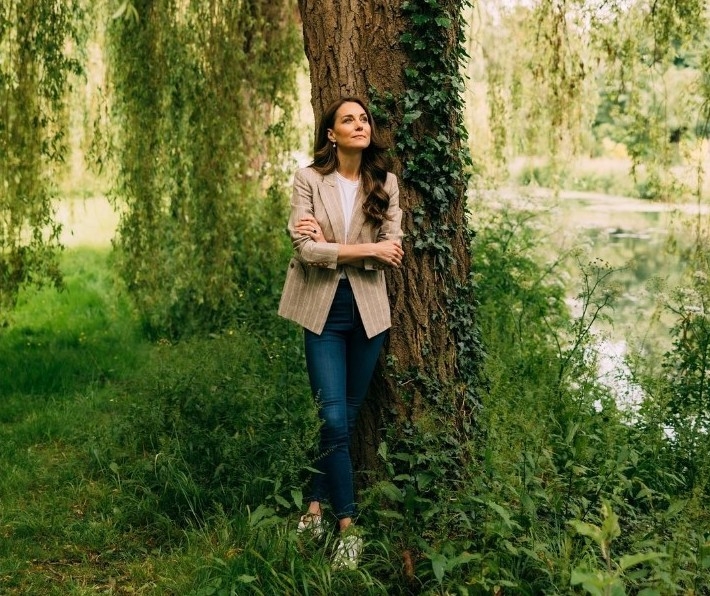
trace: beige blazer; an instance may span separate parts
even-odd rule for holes
[[[317,334],[322,333],[343,269],[348,276],[367,336],[371,337],[391,327],[390,309],[383,270],[385,266],[377,260],[368,258],[357,264],[337,265],[338,244],[370,243],[386,240],[402,240],[401,221],[402,215],[399,205],[399,192],[396,175],[388,173],[384,188],[390,195],[389,218],[380,227],[366,221],[362,208],[365,199],[364,192],[358,191],[347,238],[345,238],[345,225],[336,173],[323,176],[308,166],[295,173],[288,228],[293,244],[295,254],[289,263],[278,312],[282,316],[295,322]],[[319,223],[326,241],[321,243],[297,234],[294,229],[298,220],[307,215],[313,215]]]

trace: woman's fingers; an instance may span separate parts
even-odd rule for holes
[[[306,217],[302,218],[297,222],[295,227],[296,231],[303,235],[308,235],[314,238],[318,237],[321,232],[320,227],[315,219],[311,215]]]
[[[399,267],[401,264],[404,252],[399,243],[392,241],[387,241],[379,243],[381,251],[379,257],[381,261],[390,266]]]

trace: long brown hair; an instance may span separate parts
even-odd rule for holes
[[[337,151],[328,137],[328,129],[334,129],[336,112],[344,103],[353,102],[359,104],[365,112],[371,127],[370,144],[362,153],[361,174],[363,188],[366,198],[363,208],[367,220],[379,225],[386,219],[390,198],[384,187],[389,167],[388,148],[379,135],[370,111],[365,102],[361,98],[351,96],[341,98],[330,104],[324,112],[320,120],[317,132],[314,149],[314,159],[311,165],[315,170],[324,175],[330,174],[337,169],[338,163]]]

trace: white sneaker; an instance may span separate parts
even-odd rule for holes
[[[310,533],[314,538],[319,539],[324,535],[325,531],[322,519],[322,515],[307,513],[300,517],[297,527],[297,533],[301,534]]]
[[[345,570],[343,569],[353,570],[357,568],[360,556],[362,552],[364,544],[363,538],[356,533],[352,532],[341,537],[337,542],[331,568],[335,570]]]

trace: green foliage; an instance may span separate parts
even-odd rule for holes
[[[468,559],[434,545],[438,537],[448,545],[446,524],[457,518],[460,509],[447,501],[453,487],[461,487],[467,475],[466,469],[474,459],[469,441],[477,426],[483,382],[480,376],[483,354],[476,322],[474,286],[468,267],[472,231],[465,223],[467,216],[467,193],[472,167],[463,120],[463,78],[460,67],[465,58],[462,13],[468,1],[409,0],[402,7],[407,26],[400,40],[409,58],[404,74],[405,91],[398,97],[372,91],[376,119],[396,120],[395,150],[404,167],[401,177],[417,198],[410,212],[414,222],[407,239],[415,258],[432,265],[431,274],[436,277],[441,313],[432,313],[432,322],[448,330],[456,358],[445,375],[431,346],[425,346],[422,366],[409,371],[393,358],[388,368],[412,406],[409,421],[398,420],[386,430],[386,439],[379,448],[388,478],[374,485],[365,498],[366,524],[378,528],[377,541],[388,549],[400,551],[415,559],[409,579],[427,586],[430,578],[441,579],[446,569],[453,570]],[[420,555],[427,558],[421,564],[416,560]],[[412,584],[398,589],[415,589]]]
[[[327,536],[321,544],[297,537],[294,525],[289,525],[270,508],[263,507],[236,521],[229,521],[220,516],[209,525],[217,529],[204,532],[199,536],[203,542],[214,545],[215,556],[204,559],[186,593],[192,596],[247,594],[268,596],[272,594],[352,594],[375,595],[395,593],[396,588],[387,581],[374,576],[371,570],[374,562],[384,563],[383,550],[373,544],[362,565],[357,570],[337,573],[331,570],[329,560],[335,544],[334,536]]]
[[[444,2],[410,1],[404,4],[404,14],[412,24],[402,36],[401,41],[409,55],[411,63],[405,73],[406,92],[401,99],[402,123],[397,132],[396,149],[405,162],[404,179],[421,193],[423,203],[415,214],[414,243],[416,249],[423,250],[433,247],[426,235],[430,218],[434,222],[443,217],[460,199],[468,184],[471,162],[465,142],[467,138],[462,116],[462,99],[463,81],[459,66],[466,57],[460,11],[469,4],[465,1],[450,3]],[[452,256],[447,246],[437,246],[435,251],[442,266],[450,264]],[[441,44],[441,37],[456,35],[456,44]],[[436,131],[434,135],[422,135],[423,130]]]
[[[139,333],[132,308],[123,291],[123,285],[110,270],[110,257],[106,251],[92,251],[87,249],[66,251],[60,262],[64,286],[59,294],[54,288],[45,288],[39,291],[24,290],[20,292],[15,310],[12,314],[12,325],[0,333],[0,397],[18,394],[46,396],[68,393],[79,387],[100,386],[131,371],[141,356],[137,346]]]
[[[575,568],[572,573],[571,582],[572,586],[581,585],[586,592],[595,596],[618,596],[626,594],[623,578],[626,571],[642,563],[659,559],[663,554],[656,552],[644,552],[622,556],[618,562],[612,559],[611,549],[612,543],[621,533],[618,516],[614,512],[609,503],[603,502],[601,508],[602,522],[600,526],[577,520],[573,520],[569,523],[579,534],[588,538],[595,542],[598,547],[605,566],[603,570],[589,570],[582,566]]]
[[[558,259],[546,261],[539,248],[546,233],[543,215],[529,211],[489,213],[476,203],[480,226],[475,245],[480,324],[487,340],[486,374],[491,382],[478,423],[484,431],[463,441],[455,428],[442,424],[440,408],[402,428],[401,436],[380,445],[379,454],[390,475],[364,493],[359,524],[367,542],[361,566],[354,572],[334,573],[330,567],[335,531],[319,542],[297,535],[294,528],[303,505],[302,476],[318,425],[302,365],[302,338],[286,321],[261,316],[222,335],[173,344],[163,341],[148,346],[138,332],[124,288],[110,274],[105,252],[67,251],[63,268],[68,291],[22,294],[14,327],[2,336],[2,361],[9,357],[17,383],[4,385],[0,409],[0,591],[10,594],[84,593],[87,588],[153,594],[488,594],[501,591],[515,594],[598,593],[613,589],[635,594],[706,594],[710,579],[710,543],[707,488],[708,459],[697,455],[694,485],[683,467],[687,452],[662,432],[668,420],[663,395],[672,395],[682,405],[680,389],[684,382],[695,399],[700,343],[677,344],[662,375],[637,375],[654,394],[632,420],[616,407],[614,396],[596,382],[589,321],[605,303],[612,272],[602,263],[581,261],[579,315],[572,317],[565,306],[566,287]],[[56,358],[61,381],[22,381],[21,363],[41,358]],[[18,340],[31,327],[37,337],[58,339],[41,351]]]
[[[471,138],[472,150],[482,164],[480,168],[497,176],[505,175],[508,159],[518,156],[550,156],[555,170],[566,159],[589,147],[588,130],[596,110],[594,57],[588,38],[593,18],[583,1],[555,2],[540,1],[503,6],[498,3],[481,3],[481,10],[471,33],[480,44],[480,51],[473,55],[476,82],[481,86],[474,91],[485,96],[481,100],[487,109],[478,128],[484,128]]]
[[[702,506],[705,496],[687,494],[676,464],[668,459],[668,450],[675,449],[648,415],[631,422],[616,405],[617,396],[596,381],[593,322],[609,314],[617,292],[613,279],[615,272],[602,262],[580,263],[581,281],[573,317],[563,302],[568,286],[558,260],[546,263],[537,249],[546,231],[539,213],[497,211],[479,231],[476,260],[481,277],[479,297],[483,336],[489,339],[487,367],[492,389],[484,404],[483,478],[479,480],[477,497],[484,503],[498,503],[507,531],[485,527],[483,540],[498,553],[507,552],[495,565],[482,561],[495,576],[515,583],[522,593],[547,593],[577,584],[595,594],[612,588],[653,593],[678,593],[696,586],[701,576],[706,583],[709,572],[697,563],[708,538],[701,532],[681,544],[669,535],[669,527],[707,524],[707,512]],[[583,546],[574,535],[577,531],[592,538],[600,553]],[[667,555],[677,547],[676,558],[671,562]],[[685,499],[691,499],[696,505],[687,508]],[[612,540],[617,554],[609,554]]]
[[[318,427],[315,411],[300,364],[303,354],[294,344],[294,331],[283,322],[274,321],[282,330],[276,339],[264,331],[242,326],[210,339],[195,339],[172,345],[166,342],[157,347],[143,375],[127,388],[131,397],[131,413],[122,432],[127,458],[125,466],[119,454],[102,456],[103,466],[109,468],[121,482],[155,499],[161,511],[177,520],[185,516],[199,519],[216,504],[229,511],[271,502],[276,507],[289,507],[295,504],[301,483],[299,477],[308,463],[309,446],[313,445]],[[136,462],[132,454],[141,454]]]
[[[645,419],[632,424],[617,406],[614,394],[597,380],[594,323],[609,315],[618,291],[613,281],[616,271],[603,262],[579,260],[580,282],[574,317],[565,303],[569,285],[562,268],[563,254],[548,262],[540,251],[541,239],[548,233],[540,211],[489,211],[476,203],[480,225],[473,252],[477,274],[480,324],[487,351],[485,371],[490,383],[479,421],[482,431],[464,443],[435,413],[403,429],[404,440],[383,443],[378,451],[390,474],[366,493],[364,527],[376,529],[374,537],[393,556],[412,562],[406,586],[399,586],[394,593],[488,593],[501,590],[524,594],[561,593],[584,589],[589,593],[682,593],[707,583],[710,576],[705,560],[709,536],[703,530],[708,520],[703,489],[690,495],[667,452],[675,448]],[[452,463],[468,456],[470,464],[461,468]],[[697,463],[707,471],[706,458]],[[480,461],[470,456],[480,452]]]
[[[297,63],[291,57],[298,40],[290,2],[234,2],[183,3],[167,1],[125,3],[109,28],[114,113],[120,128],[118,143],[119,180],[113,196],[123,213],[118,243],[122,273],[139,309],[147,331],[154,337],[172,338],[198,331],[215,331],[244,318],[246,312],[273,307],[282,280],[272,266],[287,250],[285,233],[272,222],[286,220],[285,184],[287,157],[293,141],[290,126]]]
[[[398,375],[422,387],[431,408],[437,411],[440,421],[457,426],[457,432],[467,434],[473,430],[473,418],[480,405],[481,380],[479,374],[483,356],[475,320],[474,286],[467,271],[457,270],[457,259],[464,258],[468,263],[468,249],[473,233],[469,227],[459,225],[466,216],[466,197],[472,164],[466,143],[467,135],[463,122],[463,80],[461,66],[465,56],[462,11],[469,3],[465,1],[410,0],[402,6],[408,25],[400,40],[410,60],[404,74],[405,90],[401,96],[383,95],[372,89],[375,117],[398,120],[395,144],[397,154],[404,164],[403,179],[421,198],[412,208],[413,225],[408,238],[416,257],[434,263],[434,275],[441,275],[440,290],[446,313],[445,324],[450,331],[456,349],[455,374],[449,379],[439,379],[434,358],[431,370],[399,371]],[[450,39],[450,43],[441,43],[442,38]]]
[[[8,310],[14,306],[19,289],[26,284],[41,285],[48,282],[58,287],[62,283],[57,259],[59,226],[53,219],[52,200],[54,196],[53,179],[66,154],[65,93],[69,74],[81,72],[76,48],[81,42],[80,26],[83,18],[83,4],[77,0],[58,3],[52,0],[5,0],[0,8],[0,318],[4,319]]]
[[[443,386],[423,370],[401,374],[403,390],[416,383],[432,405],[418,419],[389,431],[378,451],[388,475],[364,494],[361,521],[368,541],[359,571],[334,574],[329,565],[334,536],[319,545],[293,531],[304,498],[300,482],[318,426],[302,366],[301,338],[288,324],[271,316],[284,244],[260,233],[261,221],[283,221],[283,202],[276,190],[272,200],[258,199],[256,210],[238,208],[227,243],[250,264],[231,277],[242,302],[219,311],[240,320],[217,335],[178,343],[142,344],[122,286],[107,272],[105,254],[67,252],[65,293],[21,291],[15,326],[0,335],[0,498],[0,592],[14,594],[85,593],[88,589],[152,594],[311,593],[413,594],[568,593],[707,594],[710,577],[706,388],[708,340],[706,246],[687,256],[696,274],[668,303],[678,319],[660,372],[635,363],[634,372],[648,397],[636,413],[621,411],[611,390],[597,382],[594,323],[607,315],[616,297],[615,271],[603,262],[579,258],[579,275],[571,285],[560,271],[561,254],[551,260],[539,250],[546,233],[538,210],[488,212],[476,203],[479,232],[474,244],[474,275],[463,287],[444,275],[453,341],[457,343],[464,387]],[[122,179],[127,188],[154,189],[160,201],[144,203],[158,229],[140,227],[143,234],[165,234],[137,246],[160,250],[143,273],[153,281],[143,287],[146,307],[150,288],[188,295],[176,264],[155,267],[175,257],[178,238],[199,238],[179,225],[210,210],[209,202],[193,203],[197,163],[206,169],[207,158],[188,148],[188,131],[205,140],[180,117],[214,131],[214,122],[202,114],[165,108],[198,92],[205,62],[191,62],[200,76],[192,80],[179,65],[166,74],[155,61],[150,76],[134,70],[138,83],[131,91],[159,99],[166,121],[134,118],[133,125],[147,125],[155,159]],[[435,256],[442,274],[455,258],[445,217],[468,167],[453,137],[448,147],[431,134],[421,160],[411,159],[410,183],[427,185],[427,166],[444,194],[427,193],[427,212],[418,213],[417,256]],[[455,90],[452,55],[438,56],[429,34],[441,36],[456,19],[432,1],[407,5],[418,35],[408,40],[421,60],[421,84],[442,63],[435,93],[409,93],[401,148],[414,149],[424,119],[444,126],[444,95]],[[143,51],[176,47],[189,11],[151,15],[172,22],[174,38],[142,37],[135,28],[146,24],[143,6],[124,1],[119,29]],[[143,320],[157,334],[183,334],[201,315],[162,297],[153,310],[142,309]],[[480,386],[474,364],[482,352],[474,322],[486,339],[488,392],[469,396],[465,391]],[[176,85],[174,93],[152,86],[161,73]],[[578,288],[573,315],[564,303],[572,285]],[[168,205],[184,208],[189,217],[172,221]],[[179,164],[185,176],[171,176],[165,164]],[[248,179],[244,197],[261,197]],[[188,251],[181,264],[193,257],[203,271],[207,263]],[[472,410],[478,414],[475,430],[468,424]],[[164,142],[174,131],[182,144]],[[217,145],[213,155],[233,155]]]
[[[694,252],[687,255],[688,272],[684,283],[662,298],[662,307],[674,315],[675,322],[669,331],[672,341],[670,349],[664,354],[658,371],[638,360],[634,362],[638,378],[648,396],[643,405],[644,423],[666,439],[659,444],[659,451],[667,466],[675,470],[682,479],[686,496],[699,492],[704,495],[710,486],[710,471],[704,463],[710,458],[710,413],[708,409],[708,384],[710,380],[710,327],[707,310],[710,288],[708,284],[708,261],[705,247],[706,239],[697,237]]]
[[[469,69],[476,78],[469,97],[488,113],[471,115],[475,129],[471,149],[493,181],[507,180],[509,160],[519,157],[549,159],[550,176],[545,183],[557,188],[574,188],[575,179],[564,175],[570,159],[581,155],[608,155],[610,140],[631,159],[630,175],[638,185],[637,193],[645,197],[664,200],[677,196],[678,182],[670,167],[683,164],[694,169],[701,178],[705,175],[688,148],[707,136],[708,89],[704,81],[706,71],[708,14],[704,0],[643,2],[612,0],[599,5],[580,0],[565,2],[542,1],[505,5],[483,2],[472,24],[472,36],[480,44]]]

